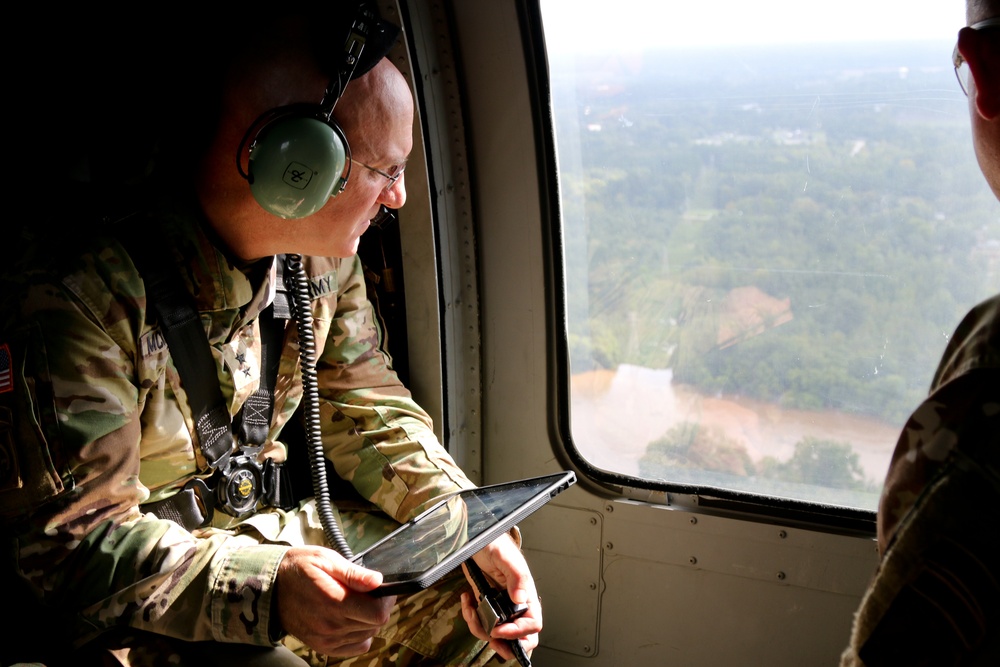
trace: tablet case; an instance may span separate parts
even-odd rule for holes
[[[558,473],[460,491],[440,500],[416,517],[352,558],[352,562],[383,573],[383,583],[372,595],[378,596],[408,594],[428,587],[459,566],[467,559],[573,484],[577,478],[571,470]]]

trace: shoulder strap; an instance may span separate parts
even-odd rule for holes
[[[175,269],[141,243],[128,238],[125,243],[146,285],[148,306],[156,313],[167,346],[177,368],[193,414],[202,452],[208,464],[214,468],[223,467],[233,448],[233,424],[219,386],[216,366],[210,350],[210,345],[191,296],[184,287]],[[279,260],[278,296],[273,305],[264,310],[259,318],[262,341],[260,387],[245,401],[238,416],[238,431],[243,443],[253,446],[264,445],[270,426],[283,332],[288,314],[282,317],[274,312],[289,313],[288,300],[281,278]]]
[[[127,243],[128,249],[146,284],[147,302],[156,314],[169,350],[177,368],[193,414],[202,452],[208,464],[214,468],[220,466],[231,452],[233,445],[231,421],[217,379],[217,372],[206,335],[189,293],[184,288],[175,272],[168,269],[158,255],[150,252],[142,243]]]
[[[241,438],[241,443],[256,446],[263,445],[269,432],[274,402],[274,388],[279,368],[284,331],[287,319],[291,316],[280,317],[279,311],[287,310],[287,295],[284,300],[284,307],[279,303],[284,293],[282,285],[280,257],[278,260],[278,291],[274,303],[267,307],[258,318],[261,338],[260,383],[258,389],[248,397],[237,416],[237,429]]]

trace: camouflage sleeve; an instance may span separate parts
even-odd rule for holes
[[[890,664],[979,664],[968,659],[995,634],[1000,587],[995,576],[1000,550],[996,532],[982,527],[997,525],[1000,460],[1000,294],[974,307],[959,324],[945,349],[927,398],[916,408],[902,429],[890,462],[877,514],[879,565],[854,617],[849,644],[841,656],[841,667]]]
[[[352,483],[359,492],[398,520],[403,521],[415,515],[426,502],[444,493],[473,486],[434,435],[430,418],[413,400],[392,369],[387,355],[381,347],[381,332],[367,295],[360,260],[356,258],[331,264],[325,272],[315,263],[311,269],[325,274],[336,287],[336,299],[318,298],[314,304],[315,324],[323,348],[318,357],[318,375],[325,451],[339,475]]]
[[[0,440],[5,462],[0,473],[0,515],[5,553],[12,553],[22,599],[7,600],[15,609],[34,609],[54,638],[60,628],[68,639],[79,643],[111,627],[124,625],[184,639],[271,644],[267,631],[273,580],[286,547],[266,546],[217,530],[194,536],[172,522],[141,514],[138,507],[150,493],[139,480],[142,400],[150,386],[160,381],[138,366],[137,336],[144,320],[144,298],[124,273],[91,268],[68,281],[32,286],[16,310],[5,304],[0,343],[11,361],[0,390]],[[102,264],[121,267],[122,257],[108,258]]]
[[[930,394],[912,414],[902,430],[891,459],[883,490],[878,513],[878,542],[880,553],[885,554],[901,521],[911,510],[924,490],[951,464],[952,452],[958,450],[980,462],[995,461],[1000,449],[1000,316],[1000,294],[983,302],[969,312],[957,328],[947,347],[935,376]]]

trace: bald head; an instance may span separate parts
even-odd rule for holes
[[[390,126],[402,120],[411,127],[414,111],[413,100],[408,83],[400,71],[384,58],[371,71],[349,84],[334,110],[334,117],[344,132],[349,141],[353,157],[362,161],[387,161],[392,165],[404,159],[406,155],[386,156],[378,155],[378,142],[389,130]]]

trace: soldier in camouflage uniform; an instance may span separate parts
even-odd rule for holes
[[[118,225],[103,233],[60,245],[44,238],[6,268],[0,314],[0,512],[3,522],[4,594],[17,618],[0,647],[0,665],[13,660],[113,664],[209,664],[268,659],[275,664],[309,664],[483,664],[495,654],[514,657],[505,640],[521,637],[530,652],[542,622],[538,598],[515,535],[502,537],[475,556],[485,572],[530,608],[525,616],[485,636],[460,571],[422,593],[399,598],[370,596],[382,575],[353,565],[328,547],[313,499],[291,509],[265,508],[243,519],[216,511],[209,526],[187,529],[142,507],[175,495],[189,480],[209,475],[190,403],[128,246]],[[334,512],[353,551],[361,550],[419,512],[438,496],[473,485],[435,438],[429,418],[398,380],[384,351],[356,252],[359,237],[380,207],[399,208],[405,199],[403,177],[387,182],[382,174],[402,165],[411,149],[412,101],[406,81],[380,53],[347,88],[335,111],[359,164],[377,167],[354,170],[344,191],[313,216],[287,222],[259,209],[232,161],[245,129],[265,110],[294,102],[315,101],[329,81],[304,39],[262,45],[233,73],[221,98],[219,125],[198,165],[194,190],[172,189],[144,198],[123,224],[144,230],[142,242],[177,269],[206,330],[226,406],[234,416],[260,384],[261,334],[258,316],[275,296],[276,254],[301,252],[308,277],[317,356],[323,450],[339,477],[347,481],[361,499]],[[284,334],[269,431],[259,459],[280,463],[305,451],[289,451],[283,433],[303,396],[298,331],[290,324]],[[300,37],[307,31],[293,18],[277,27]]]
[[[988,665],[1000,665],[1000,298],[999,294],[978,305],[963,320],[951,338],[933,380],[930,395],[914,412],[903,429],[891,461],[878,512],[879,567],[856,615],[850,644],[842,656],[841,667]],[[968,27],[961,29],[955,53],[961,76],[971,74],[963,85],[969,97],[975,147],[982,171],[994,192],[1000,197],[1000,0],[967,0]]]

